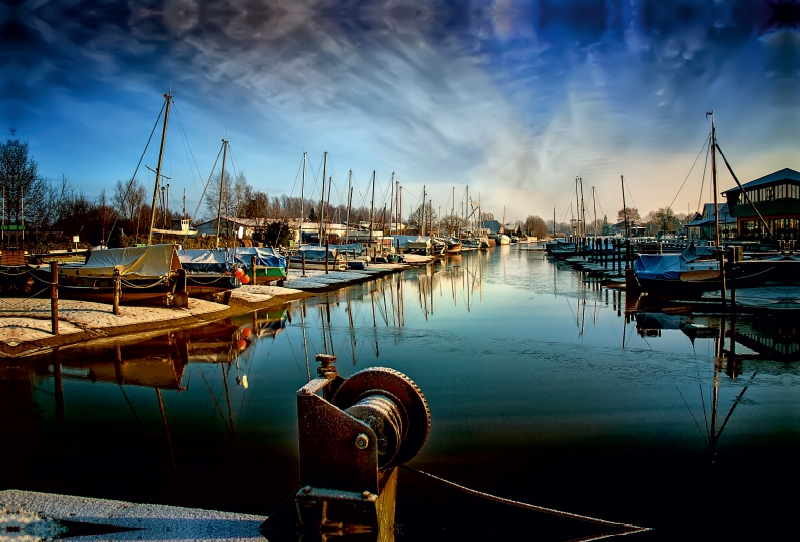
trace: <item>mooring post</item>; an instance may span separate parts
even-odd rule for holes
[[[251,259],[251,283],[252,285],[256,285],[256,256],[252,256]]]
[[[632,247],[630,239],[626,239],[625,244],[626,242],[626,248],[625,255],[626,253],[625,269],[629,269],[632,259]]]
[[[120,289],[121,291],[121,281],[119,269],[115,268],[113,274],[113,315],[119,315]]]
[[[50,263],[51,271],[51,322],[52,332],[55,336],[59,334],[58,327],[58,261],[53,259]]]
[[[306,278],[306,266],[305,255],[305,251],[301,251],[302,271],[302,276]]]
[[[723,308],[727,306],[726,293],[726,264],[724,252],[720,251],[718,254],[718,266],[721,284],[720,285],[720,297]]]
[[[329,239],[326,239],[325,248],[325,272],[327,275],[329,271],[328,267],[329,267],[328,261],[329,263]]]
[[[729,278],[730,292],[730,299],[731,309],[735,310],[736,299],[735,284],[735,280],[734,280],[736,264],[738,263],[738,247],[730,247],[727,268],[727,273]]]

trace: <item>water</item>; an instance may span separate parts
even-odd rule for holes
[[[476,253],[291,304],[284,310],[264,311],[165,337],[68,350],[36,360],[18,360],[0,365],[0,422],[2,429],[0,487],[268,514],[299,487],[295,392],[315,374],[314,354],[335,353],[343,377],[369,366],[390,366],[408,375],[425,393],[432,415],[431,435],[411,466],[493,495],[655,529],[636,537],[653,540],[777,533],[788,525],[792,499],[783,497],[800,479],[792,464],[800,446],[800,413],[797,321],[781,316],[723,322],[719,317],[652,314],[625,315],[625,294],[603,288],[561,264],[551,264],[540,253],[511,246]],[[472,539],[521,535],[561,541],[588,535],[583,525],[468,497],[403,470],[398,491],[397,539]],[[708,429],[716,403],[718,438],[711,440]]]

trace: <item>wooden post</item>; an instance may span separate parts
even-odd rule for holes
[[[251,259],[251,283],[252,285],[256,285],[256,263],[257,261],[256,256],[252,256]]]
[[[718,264],[720,279],[720,300],[724,308],[727,304],[726,293],[726,265],[724,253],[720,252],[718,256]]]
[[[59,334],[58,327],[58,261],[53,259],[50,263],[51,269],[51,322],[52,332],[55,336]]]
[[[114,288],[113,297],[113,315],[119,315],[119,311],[120,293],[121,285],[120,274],[119,269],[115,268],[113,274],[113,284]]]
[[[738,251],[737,247],[729,247],[729,253],[728,270],[730,289],[731,290],[730,297],[731,310],[735,310],[736,299],[735,284],[734,278],[736,265],[738,261]]]
[[[306,275],[306,268],[305,255],[305,251],[301,251],[302,271],[302,276],[305,277]]]
[[[325,246],[325,273],[328,274],[329,270],[328,271],[329,263],[329,239],[326,239]]]

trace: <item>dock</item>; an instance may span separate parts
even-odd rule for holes
[[[145,338],[158,335],[170,330],[202,326],[210,322],[259,310],[280,306],[291,301],[369,281],[418,266],[424,266],[435,261],[437,257],[408,255],[406,263],[396,264],[387,263],[373,264],[362,270],[352,270],[326,273],[322,271],[306,271],[304,277],[301,270],[291,269],[282,287],[271,285],[244,285],[232,291],[229,305],[191,298],[187,308],[120,305],[120,314],[114,315],[110,305],[85,301],[59,299],[58,323],[58,335],[53,334],[51,328],[51,299],[37,297],[0,300],[0,359],[39,355],[58,348],[79,344],[112,341],[121,336]]]

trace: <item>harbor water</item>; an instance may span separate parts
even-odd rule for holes
[[[382,366],[399,370],[421,387],[433,417],[428,441],[409,466],[476,490],[507,499],[653,529],[632,536],[642,540],[766,537],[786,532],[793,516],[794,490],[800,480],[794,460],[800,450],[800,320],[790,312],[730,318],[681,312],[626,313],[625,291],[610,289],[537,251],[516,244],[463,255],[265,311],[159,337],[108,341],[98,346],[69,348],[37,359],[0,361],[0,487],[269,515],[298,485],[296,391],[316,375],[315,354],[336,354],[339,374],[346,378],[365,367]],[[509,536],[555,540],[588,539],[599,532],[578,522],[464,494],[405,469],[398,480],[396,540],[473,540]]]

